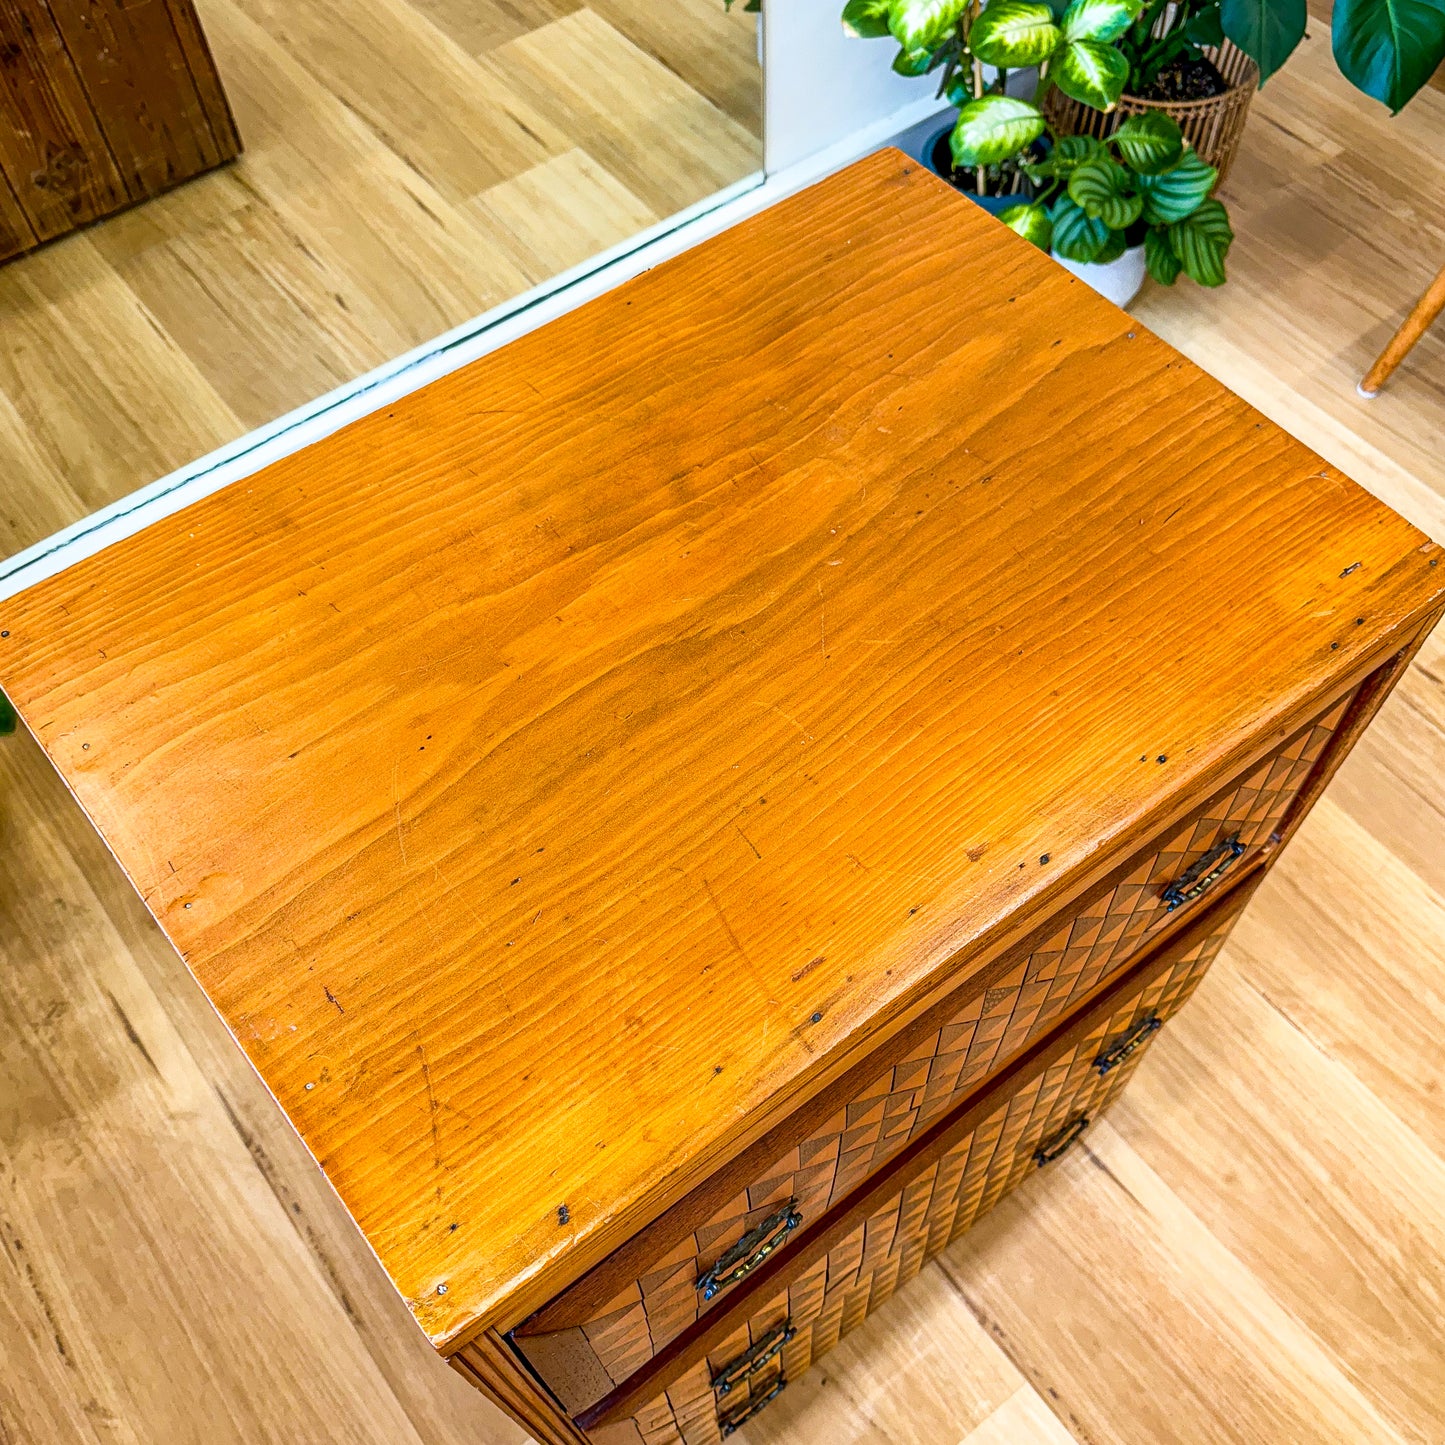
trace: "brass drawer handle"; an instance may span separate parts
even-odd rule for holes
[[[1065,1153],[1087,1128],[1089,1121],[1088,1116],[1082,1114],[1066,1125],[1048,1140],[1040,1144],[1033,1156],[1036,1164],[1041,1167],[1057,1159]]]
[[[1094,1061],[1094,1066],[1100,1076],[1104,1076],[1127,1059],[1155,1032],[1162,1027],[1162,1021],[1157,1014],[1151,1012],[1114,1045],[1101,1052]]]
[[[711,1380],[711,1387],[719,1395],[729,1393],[734,1386],[756,1374],[783,1349],[784,1345],[797,1334],[790,1318],[762,1337],[748,1350],[720,1368]]]
[[[773,1387],[764,1395],[757,1399],[748,1403],[743,1409],[728,1416],[719,1416],[720,1433],[724,1438],[730,1435],[764,1408],[787,1387],[788,1381],[780,1375]]]
[[[696,1288],[706,1300],[711,1300],[723,1289],[745,1278],[771,1255],[802,1222],[802,1217],[796,1208],[796,1199],[791,1199],[788,1204],[746,1233],[717,1260],[713,1267],[696,1280]]]
[[[1161,896],[1168,910],[1172,911],[1204,894],[1246,850],[1237,834],[1220,842],[1207,852],[1164,889]]]

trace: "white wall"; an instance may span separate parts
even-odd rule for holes
[[[840,22],[841,0],[763,0],[765,170],[772,175],[888,117],[897,115],[906,125],[928,111],[938,77],[903,78],[890,69],[897,45],[887,39],[861,40],[845,34]]]

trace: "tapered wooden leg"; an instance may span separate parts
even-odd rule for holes
[[[1373,397],[1435,319],[1445,308],[1445,266],[1444,266],[1359,384],[1357,389],[1362,396]]]

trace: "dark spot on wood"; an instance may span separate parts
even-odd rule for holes
[[[1349,565],[1339,574],[1341,578],[1347,577],[1361,568],[1362,563],[1358,561]]]
[[[815,1012],[811,1017],[811,1022],[817,1023],[822,1021],[823,1015],[821,1012]]]
[[[966,855],[971,862],[978,862],[985,854],[989,846],[987,841],[966,850]]]
[[[1167,755],[1161,753],[1157,758],[1157,763],[1161,765],[1167,763]]]
[[[1041,855],[1039,861],[1041,865],[1047,865],[1050,861],[1051,855],[1047,853]]]
[[[570,1214],[568,1206],[564,1203],[558,1207],[557,1212],[559,1226],[566,1226],[570,1221]]]
[[[106,995],[129,1041],[139,1052],[151,1069],[159,1076],[160,1072],[154,1060],[115,996],[107,990]]]

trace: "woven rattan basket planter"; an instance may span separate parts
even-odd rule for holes
[[[1222,184],[1233,162],[1244,128],[1249,104],[1258,83],[1258,69],[1254,61],[1226,40],[1219,49],[1209,48],[1204,52],[1214,63],[1230,87],[1224,94],[1203,100],[1172,102],[1153,101],[1124,95],[1113,112],[1102,112],[1066,97],[1056,89],[1049,90],[1042,107],[1059,135],[1082,134],[1105,137],[1128,115],[1161,112],[1173,117],[1202,160],[1218,169]]]

